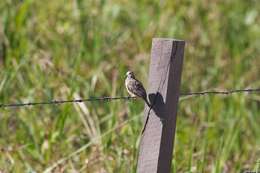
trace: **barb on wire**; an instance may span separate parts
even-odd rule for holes
[[[107,101],[122,100],[127,100],[136,99],[136,97],[124,96],[121,96],[117,97],[92,97],[85,99],[65,100],[55,100],[39,102],[35,102],[19,103],[14,103],[0,104],[0,108],[5,108],[30,106],[45,105],[53,105],[69,103],[89,102],[93,102],[98,101],[103,102]],[[238,89],[226,91],[209,91],[193,92],[181,93],[180,96],[194,96],[213,95],[228,95],[236,93],[256,93],[260,92],[260,88],[255,88],[257,89]]]

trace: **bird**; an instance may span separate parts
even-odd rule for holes
[[[145,88],[144,88],[142,83],[138,80],[135,77],[134,73],[132,71],[128,71],[126,74],[125,85],[127,90],[131,97],[139,97],[143,99],[148,106],[149,108],[150,106],[150,104],[148,100],[147,99],[147,94]]]

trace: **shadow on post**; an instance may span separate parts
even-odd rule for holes
[[[161,121],[164,125],[165,119],[166,121],[165,107],[165,103],[161,94],[162,93],[157,92],[156,94],[154,93],[149,94],[149,100],[152,105],[152,109],[155,113],[156,116],[160,118]]]

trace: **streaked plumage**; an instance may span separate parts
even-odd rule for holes
[[[130,95],[130,96],[135,97],[140,97],[145,101],[148,106],[150,106],[150,105],[147,99],[147,95],[146,91],[141,82],[136,79],[134,73],[132,71],[128,71],[126,74],[125,85],[127,90]]]

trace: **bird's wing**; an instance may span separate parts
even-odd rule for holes
[[[141,82],[137,80],[130,80],[129,83],[128,87],[129,91],[140,97],[145,98],[146,98],[147,95],[145,90]]]

